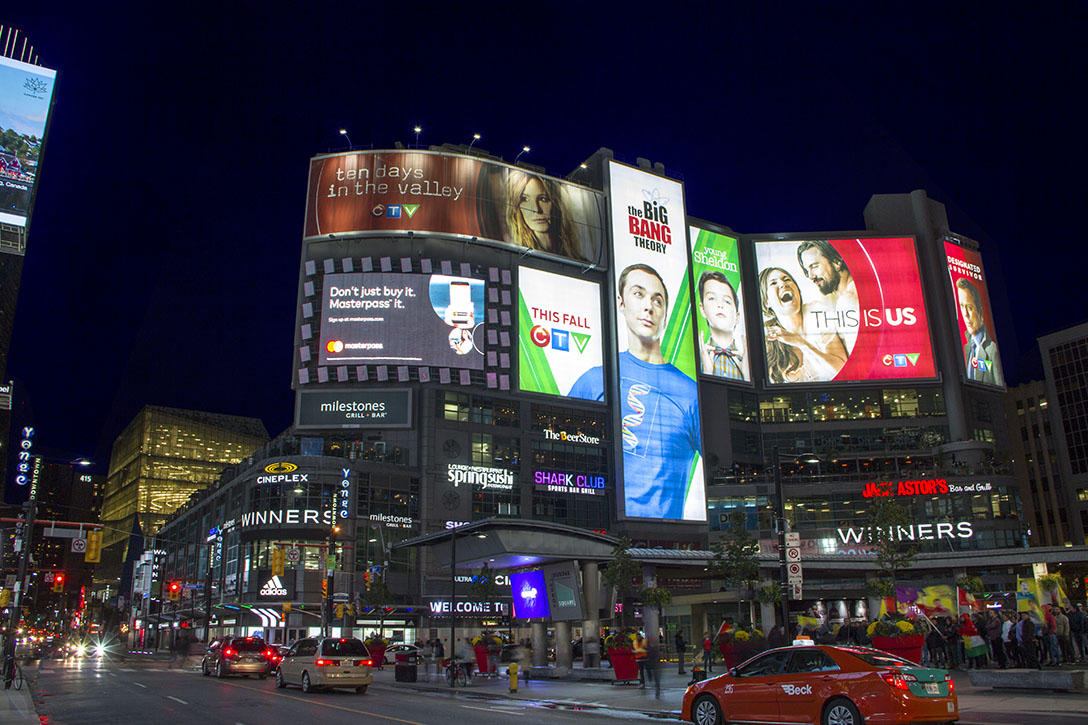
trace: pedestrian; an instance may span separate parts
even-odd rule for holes
[[[704,672],[708,673],[712,672],[713,654],[713,644],[709,632],[705,632],[702,645],[703,653]]]
[[[687,645],[682,629],[678,629],[674,638],[674,642],[678,658],[678,674],[685,674],[684,667]]]
[[[1025,667],[1036,669],[1042,669],[1038,657],[1035,640],[1035,624],[1028,612],[1020,612],[1021,619],[1016,628],[1017,633],[1020,644],[1021,656]]]
[[[1082,605],[1078,603],[1074,605],[1074,611],[1069,615],[1070,623],[1070,632],[1071,638],[1078,652],[1078,658],[1082,661],[1088,661],[1088,620],[1082,609]]]
[[[1002,637],[1006,651],[1008,666],[1022,666],[1019,650],[1015,636],[1015,615],[1011,612],[1002,614]]]
[[[434,656],[440,666],[445,658],[445,648],[443,643],[440,638],[435,637],[433,644]]]
[[[660,646],[657,639],[649,641],[647,650],[648,652],[646,659],[646,671],[648,675],[654,682],[655,695],[655,699],[661,699],[661,675],[659,670],[660,662]]]
[[[991,653],[995,664],[1002,669],[1006,668],[1007,664],[1005,653],[1002,621],[999,615],[992,611],[987,611],[986,636],[991,647]]]
[[[648,652],[646,640],[643,635],[640,633],[635,635],[634,650],[634,654],[638,670],[640,687],[645,687],[646,681],[646,672]]]
[[[1043,634],[1043,639],[1048,666],[1060,666],[1061,662],[1061,655],[1058,643],[1057,628],[1057,621],[1051,605],[1044,605],[1045,618]]]
[[[1062,662],[1071,664],[1075,663],[1076,659],[1073,649],[1070,633],[1071,624],[1069,618],[1062,607],[1058,606],[1056,610],[1055,618],[1057,626],[1056,633],[1060,650]]]

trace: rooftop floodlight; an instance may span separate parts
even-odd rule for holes
[[[481,136],[479,133],[475,133],[471,142],[470,143],[469,148],[471,148],[476,141],[480,140]]]
[[[352,143],[349,135],[347,129],[342,128],[338,131],[340,135],[344,136],[348,143],[349,150],[351,149]]]
[[[530,151],[530,147],[526,144],[515,158],[514,164],[516,164],[522,155]]]
[[[413,129],[416,139],[416,147],[419,148],[419,137],[422,131],[421,126],[417,125]]]

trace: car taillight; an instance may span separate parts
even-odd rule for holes
[[[354,662],[355,666],[372,666],[371,660],[368,659],[364,660],[357,660]]]
[[[224,656],[228,658],[234,658],[237,654],[238,653],[233,650],[229,648],[228,648],[224,650]]]
[[[948,686],[950,695],[954,692],[954,683],[951,674],[946,674],[945,680]]]
[[[881,675],[882,679],[890,686],[894,688],[909,691],[909,687],[908,683],[913,682],[917,682],[917,678],[913,675],[908,673],[894,672],[883,672]]]
[[[337,660],[318,659],[314,662],[316,666],[339,666],[341,661]]]
[[[263,653],[264,658],[272,659],[274,657],[275,653],[270,649],[266,649]]]

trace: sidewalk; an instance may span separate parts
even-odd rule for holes
[[[37,670],[36,665],[30,665],[23,675],[26,680],[20,690],[10,689],[4,690],[0,684],[0,723],[40,723],[34,707],[34,703],[29,680],[37,678]]]
[[[636,685],[623,685],[602,681],[534,679],[527,683],[519,677],[518,693],[509,693],[505,665],[497,678],[475,677],[466,688],[449,688],[441,674],[430,680],[421,665],[418,671],[419,681],[414,683],[396,682],[394,666],[374,671],[376,689],[392,688],[441,693],[451,693],[497,700],[506,699],[537,702],[547,707],[625,712],[637,712],[646,716],[665,719],[679,719],[683,695],[690,679],[690,672],[679,676],[674,663],[662,669],[661,699],[656,698],[653,687],[641,688]],[[953,674],[960,710],[960,725],[981,725],[1043,723],[1050,725],[1078,725],[1084,722],[1084,712],[1088,710],[1088,694],[1059,693],[1004,692],[971,685],[966,671],[956,669]],[[710,676],[721,675],[725,670],[717,666]]]

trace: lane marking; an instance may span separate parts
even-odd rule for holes
[[[461,705],[462,708],[469,709],[478,710],[493,713],[497,713],[521,716],[523,716],[527,713],[518,712],[511,710],[476,707],[473,706]]]
[[[249,690],[271,696],[280,697],[323,707],[367,715],[371,717],[412,725],[426,725],[421,722],[403,719],[370,711],[346,707],[302,697],[295,696],[260,688],[234,683],[221,679],[218,683],[226,686]]]
[[[146,689],[147,687],[148,686],[138,682],[134,682],[135,685]]]
[[[167,698],[175,701],[179,703],[184,705],[188,705],[189,704],[185,701],[173,696],[166,696]]]

